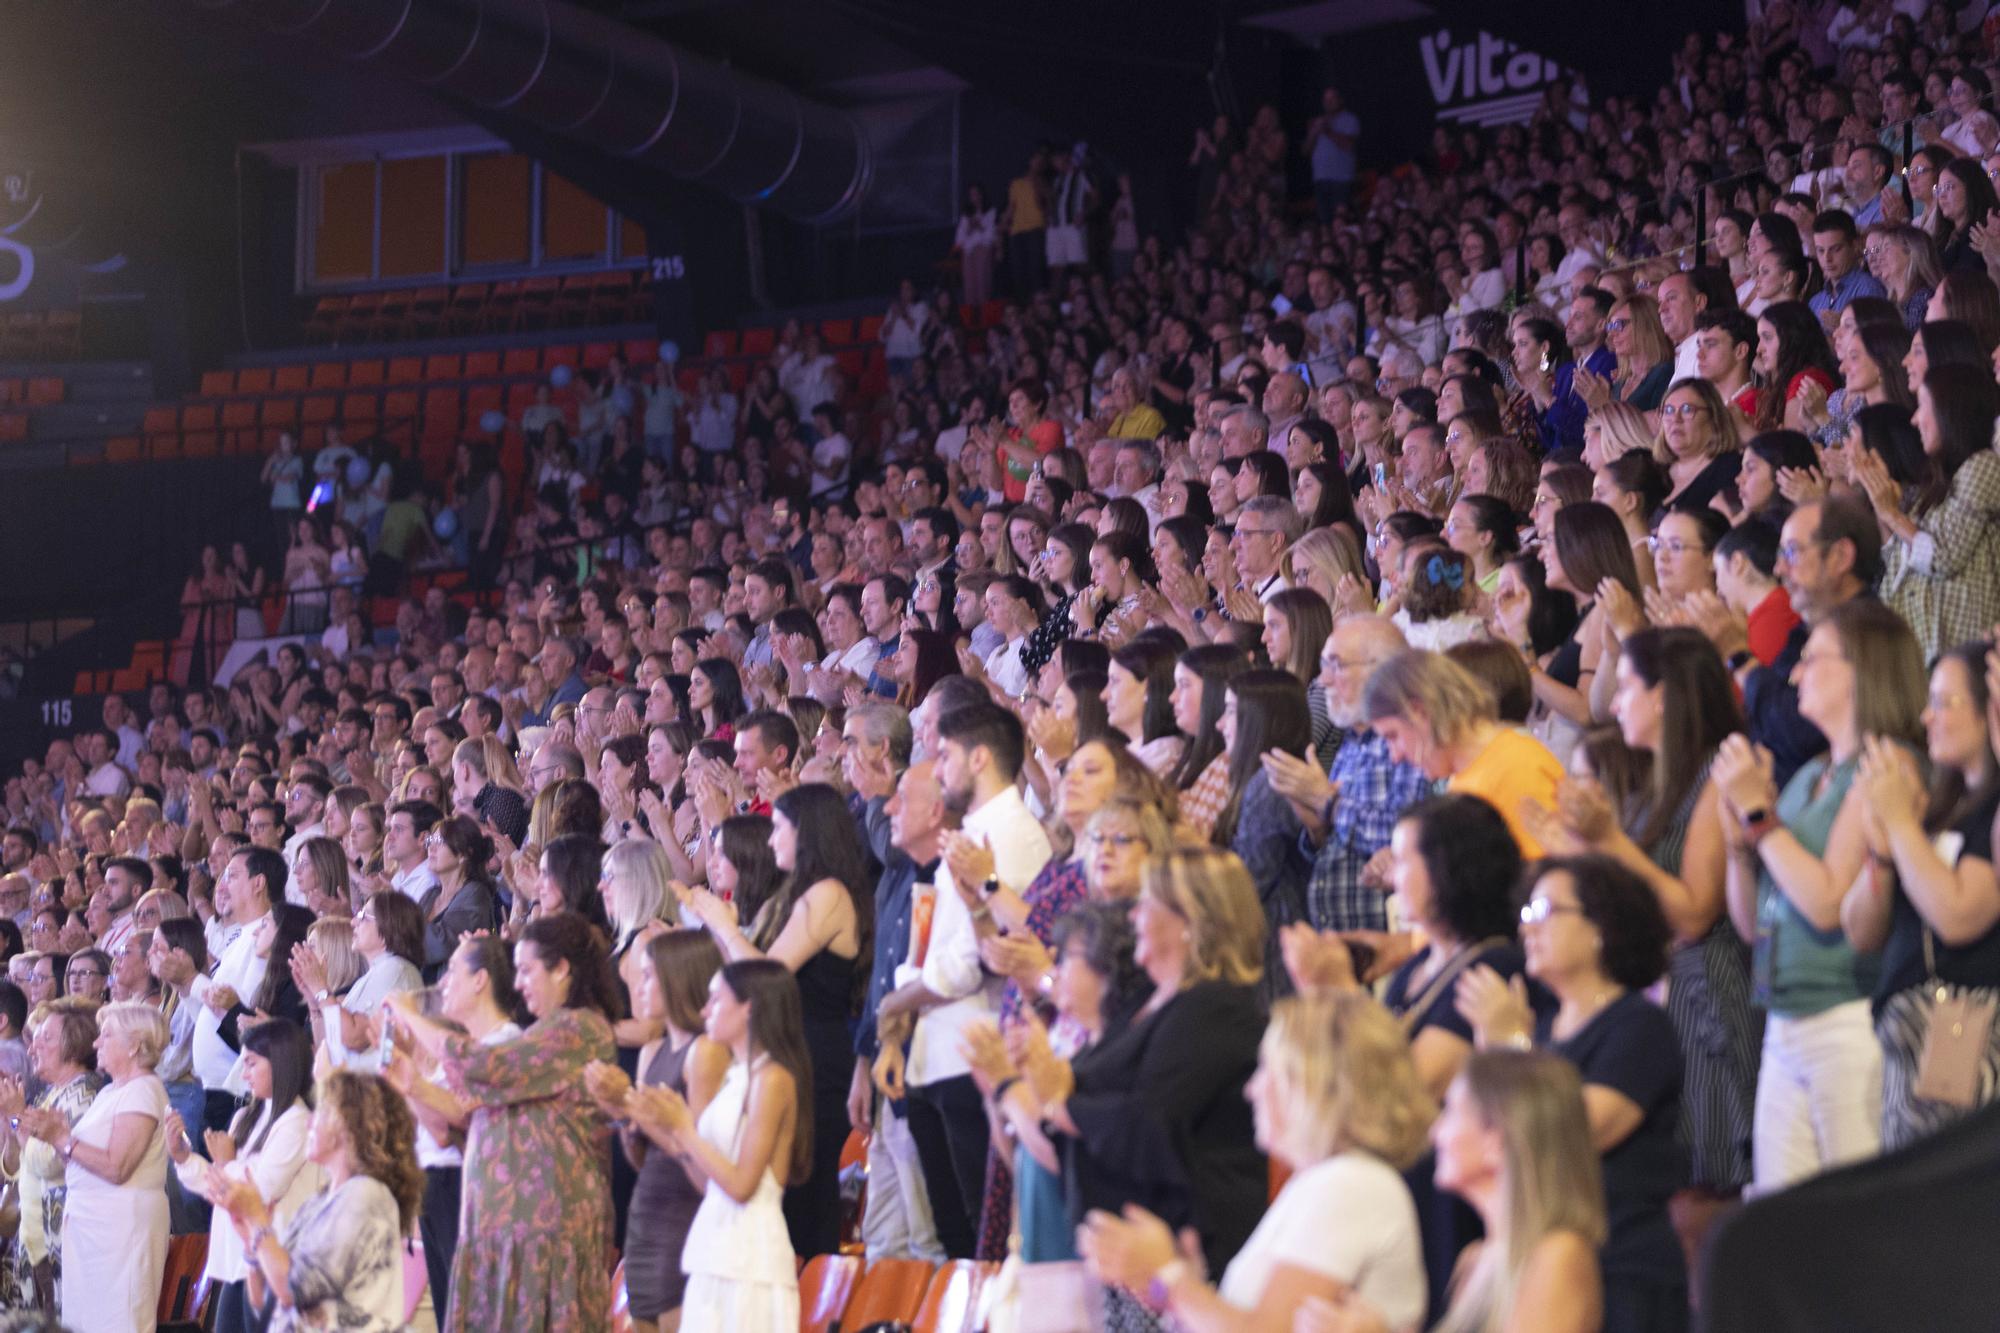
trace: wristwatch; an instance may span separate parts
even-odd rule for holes
[[[1742,815],[1742,828],[1747,840],[1753,845],[1760,842],[1762,838],[1780,826],[1769,808],[1761,807]]]
[[[989,899],[1000,890],[1001,885],[996,873],[987,877],[982,886],[981,891],[983,897]]]
[[[1757,662],[1757,658],[1752,650],[1745,648],[1731,654],[1727,660],[1727,664],[1732,675]]]

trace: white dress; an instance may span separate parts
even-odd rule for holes
[[[68,1190],[62,1237],[61,1319],[75,1333],[150,1333],[154,1329],[168,1242],[167,1161],[161,1124],[169,1107],[163,1083],[148,1073],[102,1090],[72,1130],[75,1142],[95,1149],[108,1149],[118,1114],[148,1115],[155,1122],[151,1138],[139,1163],[124,1185],[114,1185],[72,1161],[66,1172]]]
[[[799,1323],[796,1261],[782,1209],[782,1187],[768,1168],[749,1201],[739,1203],[711,1180],[683,1244],[682,1267],[688,1278],[682,1305],[681,1333],[793,1333]],[[732,1156],[747,1118],[751,1071],[768,1057],[761,1057],[749,1066],[734,1062],[715,1096],[696,1123],[701,1137]]]

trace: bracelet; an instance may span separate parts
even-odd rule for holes
[[[1186,1261],[1176,1258],[1165,1265],[1157,1272],[1149,1285],[1146,1303],[1154,1308],[1163,1310],[1171,1303],[1171,1291],[1174,1285],[1186,1276],[1189,1270]]]
[[[992,1094],[992,1100],[997,1105],[1003,1103],[1009,1091],[1022,1081],[1021,1076],[1013,1075],[1003,1079],[996,1085]]]

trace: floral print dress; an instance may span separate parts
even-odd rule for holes
[[[65,1164],[46,1143],[31,1139],[23,1145],[19,1174],[22,1213],[18,1231],[8,1250],[5,1278],[0,1278],[0,1290],[5,1292],[5,1308],[37,1308],[54,1314],[61,1285],[61,1235],[67,1192]],[[73,1127],[108,1081],[102,1074],[89,1071],[43,1093],[36,1105],[61,1112]],[[40,1299],[34,1275],[37,1264],[43,1265],[45,1301]]]
[[[616,1051],[609,1023],[594,1010],[566,1009],[538,1021],[516,1040],[485,1047],[463,1035],[449,1038],[443,1063],[448,1079],[474,1103],[465,1152],[460,1241],[454,1260],[447,1333],[552,1333],[609,1327],[612,1229],[608,1127],[584,1092],[582,1070],[591,1061],[612,1061]]]

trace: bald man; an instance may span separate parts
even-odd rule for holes
[[[1350,614],[1337,624],[1322,650],[1319,677],[1340,742],[1330,773],[1321,773],[1312,761],[1273,751],[1263,759],[1274,788],[1288,798],[1305,826],[1304,850],[1314,858],[1307,901],[1309,922],[1319,931],[1386,931],[1386,894],[1362,882],[1364,868],[1387,847],[1396,822],[1406,808],[1432,794],[1435,786],[1416,766],[1391,760],[1388,745],[1368,724],[1362,700],[1368,678],[1378,666],[1407,648],[1403,633],[1386,617]]]

